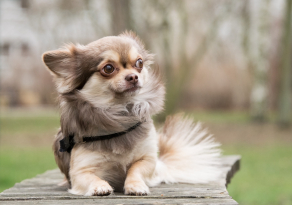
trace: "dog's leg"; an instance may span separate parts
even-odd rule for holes
[[[103,164],[104,159],[99,153],[90,151],[79,146],[80,147],[74,147],[71,153],[70,170],[70,174],[71,184],[72,188],[68,191],[73,194],[89,196],[97,196],[108,195],[113,192],[113,188],[106,181],[101,179],[103,170],[105,170],[99,165]]]
[[[156,160],[155,156],[144,156],[144,157],[132,164],[132,165],[129,169],[127,175],[124,188],[125,194],[132,195],[146,195],[150,193],[149,189],[145,182],[145,178],[150,177],[153,173],[155,168]]]
[[[89,171],[87,171],[83,170],[80,174],[76,174],[74,178],[71,174],[72,189],[69,190],[70,193],[79,195],[92,196],[98,196],[109,195],[113,192],[113,188],[105,181],[101,179],[94,174]]]

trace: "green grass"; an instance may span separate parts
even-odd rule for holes
[[[240,145],[235,145],[224,148],[224,154],[239,154],[242,156],[241,167],[240,171],[236,174],[228,188],[230,194],[239,204],[258,205],[267,205],[269,204],[274,205],[278,204],[287,205],[292,204],[292,150],[291,145],[279,144],[260,146]]]
[[[56,168],[56,166],[51,148],[51,143],[46,145],[46,142],[51,140],[59,125],[59,118],[58,113],[50,110],[49,111],[33,112],[23,111],[19,113],[11,112],[1,113],[0,120],[0,192],[12,186],[16,183],[28,178],[31,178],[50,169]],[[23,141],[27,141],[32,142],[32,144],[27,143],[23,145]],[[22,140],[18,141],[14,139],[20,139]],[[34,143],[38,143],[36,147]],[[51,132],[52,134],[46,134]],[[26,140],[21,139],[22,138],[25,138]],[[45,141],[44,138],[48,138]]]
[[[12,186],[16,183],[28,178],[31,178],[50,169],[53,169],[57,167],[54,160],[53,154],[50,148],[29,148],[23,149],[5,148],[1,147],[0,152],[0,192]]]
[[[193,117],[195,121],[207,122],[218,123],[250,123],[251,121],[251,116],[249,112],[245,111],[228,111],[222,110],[210,111],[206,111],[202,110],[202,111],[189,112],[189,115]],[[269,113],[266,117],[265,121],[270,122],[275,122],[276,118],[276,114],[274,113]]]
[[[60,124],[59,117],[57,114],[46,113],[42,115],[37,115],[15,116],[16,115],[8,116],[1,116],[0,119],[0,126],[1,136],[6,135],[12,135],[19,134],[28,135],[32,133],[43,133],[57,128]]]
[[[192,116],[193,117],[195,121],[208,122],[223,123],[221,122],[228,123],[245,123],[250,121],[250,116],[248,112],[242,112],[236,111],[232,112],[220,111],[207,111],[209,112],[203,111],[195,111],[197,112],[192,112],[190,116]]]

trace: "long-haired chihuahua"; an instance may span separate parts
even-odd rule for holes
[[[220,153],[219,144],[215,142],[211,136],[197,124],[181,115],[177,115],[168,117],[163,127],[157,132],[153,123],[152,116],[162,111],[164,103],[165,88],[158,68],[150,68],[153,61],[153,55],[146,50],[141,40],[132,32],[126,32],[118,36],[104,37],[85,46],[69,44],[60,49],[43,53],[44,62],[53,76],[59,96],[61,119],[61,128],[55,138],[53,148],[56,161],[70,187],[69,192],[73,194],[91,196],[109,195],[115,190],[130,195],[149,195],[149,186],[154,186],[162,182],[169,183],[205,183],[216,180],[220,177]]]

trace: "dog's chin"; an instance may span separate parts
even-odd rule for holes
[[[122,92],[126,93],[130,93],[138,91],[141,87],[139,86],[134,86],[130,88],[129,88]]]
[[[132,96],[138,94],[138,93],[141,88],[141,86],[134,85],[134,86],[129,87],[122,91],[116,91],[115,93],[120,96]]]

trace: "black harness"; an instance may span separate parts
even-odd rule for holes
[[[98,141],[107,140],[121,136],[132,131],[138,127],[142,124],[142,122],[138,122],[138,123],[124,131],[107,135],[97,136],[83,137],[83,141],[82,142],[84,143]],[[66,152],[70,153],[76,143],[75,144],[74,138],[74,134],[70,134],[66,141],[66,139],[64,137],[61,141],[60,139],[60,147],[59,151],[62,152]]]

